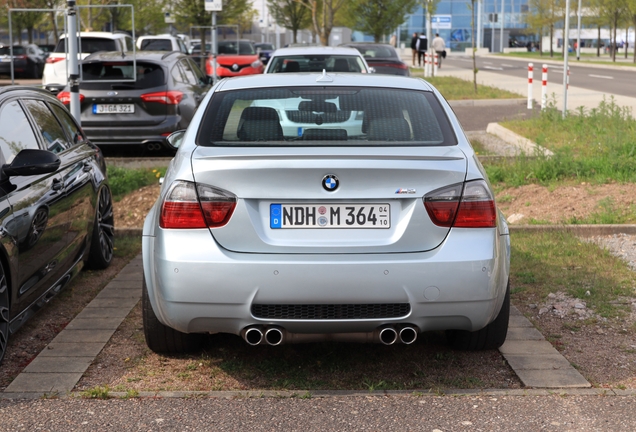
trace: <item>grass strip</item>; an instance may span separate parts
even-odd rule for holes
[[[131,169],[112,166],[107,166],[107,171],[112,194],[115,201],[119,201],[127,194],[138,189],[152,184],[156,184],[159,178],[165,175],[166,168]]]
[[[444,76],[437,77],[430,77],[425,79],[439,90],[442,95],[448,100],[502,99],[510,99],[525,98],[523,95],[494,87],[478,84],[476,93],[472,81],[465,80],[456,77]],[[416,77],[424,77],[422,69],[411,69],[411,76]]]

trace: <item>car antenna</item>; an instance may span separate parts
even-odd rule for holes
[[[322,74],[316,81],[317,82],[333,82],[333,78],[332,78],[326,74],[326,69],[323,69],[323,73]]]

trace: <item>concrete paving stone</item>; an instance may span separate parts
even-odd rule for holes
[[[557,350],[547,341],[529,341],[507,340],[499,349],[504,356],[511,354],[524,355],[554,354],[559,354]]]
[[[573,368],[565,370],[520,370],[514,371],[525,386],[539,388],[582,388],[591,387],[591,384],[577,371]]]
[[[80,357],[96,357],[101,351],[106,344],[103,342],[93,342],[71,343],[67,343],[51,342],[46,348],[41,351],[38,357],[71,357],[75,356]]]
[[[51,395],[58,393],[65,393],[71,391],[82,376],[82,373],[21,373],[14,380],[4,391],[8,393],[32,393],[36,392],[44,394]]]
[[[65,329],[68,330],[116,330],[124,319],[126,317],[110,317],[106,318],[76,318],[69,323]]]
[[[89,303],[85,308],[120,308],[129,310],[136,305],[140,298],[132,298],[96,298]]]
[[[515,316],[510,316],[509,321],[509,328],[512,327],[530,327],[535,328],[532,324],[528,319],[523,316],[519,315],[513,315]]]
[[[115,281],[141,281],[143,277],[143,269],[140,267],[136,267],[131,270],[132,271],[128,271],[125,273],[121,273],[116,276],[117,277],[112,280]]]
[[[510,316],[523,316],[523,315],[515,306],[511,304],[510,311]]]
[[[132,289],[128,289],[110,288],[106,287],[95,297],[96,299],[115,298],[141,298],[141,292],[142,294],[141,286],[136,287],[138,288]]]
[[[104,289],[129,289],[134,290],[141,289],[142,283],[141,279],[129,280],[117,280],[113,279]]]
[[[52,342],[57,343],[73,343],[96,342],[100,342],[107,343],[115,330],[111,330],[64,330],[55,337]]]
[[[90,365],[94,359],[94,357],[57,357],[37,356],[23,371],[23,373],[84,373]]]
[[[618,389],[612,389],[613,392],[618,396],[636,396],[636,389],[624,389],[626,390]]]
[[[505,358],[508,363],[515,372],[518,370],[556,370],[572,368],[572,365],[560,354],[546,355],[506,355]]]
[[[545,340],[544,336],[536,329],[532,327],[509,327],[506,340]]]
[[[130,309],[113,307],[107,308],[100,308],[92,307],[90,308],[84,308],[76,317],[76,319],[112,318],[124,318],[130,313]]]

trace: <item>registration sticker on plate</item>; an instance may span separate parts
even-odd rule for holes
[[[334,204],[325,204],[304,203],[300,204],[270,204],[270,228],[275,229],[344,228],[386,229],[390,228],[390,204],[386,203]]]
[[[127,114],[135,112],[135,104],[94,104],[93,107],[93,114]]]

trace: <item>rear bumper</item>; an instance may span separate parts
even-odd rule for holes
[[[96,126],[84,121],[82,125],[84,131],[92,142],[98,146],[111,145],[137,145],[151,143],[161,143],[166,146],[166,136],[161,134],[168,134],[180,129],[185,129],[180,124],[180,116],[168,116],[164,121],[157,125],[143,126],[118,126],[114,124]]]
[[[230,252],[219,247],[207,230],[164,230],[157,228],[154,236],[143,235],[143,264],[151,304],[161,322],[184,333],[200,332],[239,334],[247,326],[277,326],[294,333],[316,334],[370,332],[383,325],[413,324],[422,331],[456,329],[473,331],[483,328],[496,317],[504,299],[509,271],[509,237],[498,235],[495,229],[472,230],[453,229],[440,247],[428,252],[402,254],[340,254],[318,255],[247,254]],[[403,316],[356,319],[316,319],[256,318],[252,312],[252,304],[278,305],[351,304],[390,304],[409,303],[410,311]]]

